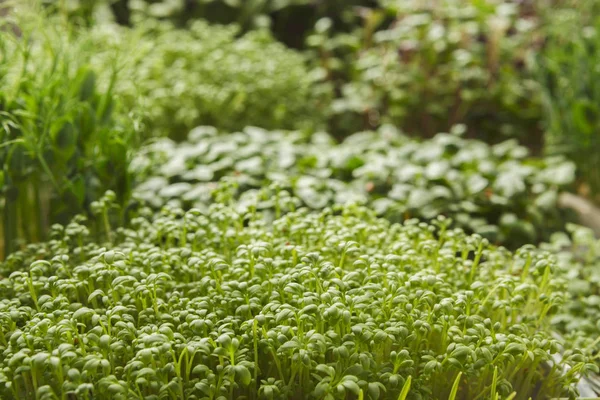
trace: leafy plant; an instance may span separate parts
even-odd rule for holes
[[[275,204],[282,214],[272,222],[258,210],[259,204],[230,201],[227,184],[215,194],[224,200],[210,206],[207,212],[166,207],[157,215],[143,208],[129,229],[118,229],[110,242],[90,242],[81,221],[53,228],[52,240],[12,255],[1,268],[6,279],[0,280],[0,391],[4,399],[45,398],[117,399],[134,398],[210,399],[219,398],[417,399],[422,398],[476,399],[482,398],[539,399],[576,395],[574,384],[582,373],[595,369],[579,351],[567,351],[559,364],[553,358],[560,344],[547,329],[551,317],[563,303],[565,281],[556,275],[556,262],[551,253],[525,247],[516,253],[492,246],[484,238],[448,228],[450,221],[439,217],[431,226],[411,219],[402,226],[377,217],[368,209],[353,205],[315,212],[294,207],[298,201],[273,186]]]
[[[550,242],[542,244],[541,248],[545,251],[551,251],[557,255],[557,264],[567,282],[568,297],[560,312],[553,317],[552,321],[555,331],[565,339],[567,347],[584,352],[589,359],[599,365],[600,349],[600,325],[598,321],[600,317],[600,242],[595,236],[591,229],[569,223],[566,231],[553,234]],[[590,396],[600,394],[600,377],[596,374],[586,377],[579,386]]]
[[[558,7],[546,15],[548,41],[538,60],[538,75],[544,95],[546,129],[546,150],[551,154],[565,154],[577,163],[579,176],[582,184],[587,186],[587,192],[597,199],[600,192],[600,176],[598,172],[600,167],[600,141],[598,131],[600,127],[600,110],[597,104],[600,94],[598,63],[600,62],[600,37],[598,32],[600,21],[597,17],[598,13],[598,5],[594,2],[584,2],[574,7],[568,3],[562,7]]]
[[[564,268],[569,284],[570,299],[561,313],[553,319],[561,333],[576,340],[575,347],[582,348],[590,348],[590,342],[594,342],[591,347],[595,355],[600,350],[600,346],[597,339],[600,334],[600,327],[598,323],[600,315],[600,271],[598,267],[600,263],[600,243],[591,230],[580,226],[569,224],[567,232],[559,232],[554,234],[550,243],[544,245],[544,249],[556,252],[559,264]]]
[[[220,126],[226,130],[241,129],[248,124],[270,129],[320,128],[326,120],[334,137],[342,138],[359,130],[373,129],[389,122],[414,135],[429,136],[463,122],[471,135],[493,143],[515,136],[537,149],[541,147],[542,108],[538,88],[527,67],[532,54],[540,47],[539,10],[528,2],[459,0],[445,0],[433,3],[416,0],[354,0],[350,1],[282,0],[249,0],[245,1],[209,0],[118,1],[98,0],[97,4],[110,14],[107,5],[128,4],[128,24],[146,30],[158,20],[170,21],[159,29],[151,28],[147,32],[148,49],[140,56],[141,64],[133,69],[145,74],[151,71],[153,83],[143,82],[149,75],[133,76],[130,81],[140,83],[140,91],[131,96],[133,103],[139,93],[145,98],[150,121],[159,123],[157,129],[162,132],[169,126],[158,115],[176,116],[177,139],[182,139],[184,132],[199,124]],[[257,40],[256,47],[265,47],[264,37],[266,30],[290,47],[305,49],[313,71],[308,74],[298,56],[269,45],[262,53],[249,44]],[[241,58],[253,60],[249,77],[261,76],[274,90],[269,93],[258,90],[237,61]],[[237,34],[250,31],[244,52],[231,43]],[[266,59],[282,62],[281,69],[265,72],[261,61]],[[240,26],[240,31],[208,27],[202,21]],[[254,98],[266,95],[268,107],[255,109]],[[271,94],[286,100],[285,113],[271,99]],[[181,111],[174,106],[181,96],[185,105]],[[139,38],[132,39],[122,34],[124,41],[139,44]],[[74,8],[85,13],[86,7],[82,3]],[[195,87],[196,91],[183,91],[180,87]],[[297,93],[299,97],[290,99],[290,93]],[[251,117],[265,114],[266,118]]]
[[[0,187],[4,248],[7,253],[13,252],[20,243],[44,239],[51,224],[55,222],[67,222],[76,214],[84,211],[108,189],[116,190],[120,202],[127,202],[130,192],[130,177],[128,172],[129,152],[136,139],[133,123],[122,115],[114,93],[118,72],[116,65],[104,64],[102,71],[92,60],[96,52],[88,35],[71,30],[58,19],[45,16],[40,10],[29,8],[25,2],[16,6],[2,21],[0,32]]]
[[[372,129],[386,123],[391,123],[414,135],[431,136],[458,123],[465,124],[472,135],[491,142],[498,142],[513,136],[539,147],[541,107],[537,88],[526,67],[530,53],[537,48],[537,17],[527,10],[527,2],[502,1],[446,0],[432,2],[416,0],[382,0],[377,8],[363,10],[361,22],[351,33],[339,33],[330,20],[324,19],[316,23],[314,34],[307,39],[319,69],[335,89],[337,96],[331,107],[330,131],[341,137],[359,128]]]
[[[190,129],[198,125],[214,125],[225,130],[241,129],[247,125],[259,125],[269,128],[299,129],[318,126],[323,122],[318,107],[327,96],[314,88],[315,81],[305,68],[302,56],[274,41],[266,31],[254,31],[237,38],[239,30],[233,26],[214,26],[202,21],[195,21],[186,29],[176,29],[168,23],[149,21],[135,29],[115,28],[110,39],[101,38],[98,46],[114,46],[131,57],[122,72],[124,78],[113,89],[128,109],[142,111],[149,136],[169,136],[181,141]]]
[[[332,204],[342,204],[352,200],[370,204],[379,215],[398,221],[415,217],[430,221],[441,214],[452,217],[458,226],[483,235],[489,239],[512,247],[548,238],[550,232],[562,228],[567,215],[557,208],[557,192],[574,181],[574,165],[559,158],[549,159],[530,158],[526,149],[513,141],[491,146],[483,142],[460,137],[463,127],[457,126],[452,134],[439,134],[431,140],[412,140],[387,125],[376,132],[365,132],[352,135],[339,145],[326,134],[313,135],[310,139],[299,132],[271,132],[255,128],[227,135],[219,134],[215,128],[201,127],[191,131],[189,142],[178,144],[163,140],[146,147],[134,160],[132,170],[138,179],[135,196],[157,208],[169,202],[185,208],[205,208],[211,201],[211,193],[216,181],[226,175],[238,183],[233,196],[251,198],[257,189],[274,182],[290,191],[307,206],[317,210]]]

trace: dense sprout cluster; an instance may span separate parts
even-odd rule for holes
[[[322,95],[315,87],[313,78],[304,64],[303,57],[274,40],[267,31],[253,31],[239,37],[239,30],[234,26],[211,25],[203,21],[195,21],[185,29],[176,29],[170,24],[150,21],[133,30],[112,26],[112,35],[108,38],[101,36],[99,46],[106,46],[107,41],[129,57],[120,75],[115,91],[126,106],[143,113],[148,135],[157,136],[168,136],[182,141],[191,128],[203,124],[213,125],[225,130],[241,129],[247,125],[259,125],[268,129],[295,129],[315,127],[323,119],[318,109]]]
[[[72,400],[145,399],[485,400],[572,399],[600,394],[600,273],[600,243],[591,230],[569,224],[570,212],[558,207],[559,192],[565,189],[594,194],[599,186],[595,131],[600,113],[595,105],[598,43],[596,3],[570,8],[570,0],[529,1],[491,0],[29,0],[0,2],[0,236],[0,399]],[[544,146],[553,157],[531,157]],[[542,141],[540,124],[545,116],[548,133]]]
[[[407,138],[392,128],[385,127],[376,132],[359,132],[338,145],[326,134],[314,135],[310,139],[298,132],[270,132],[255,128],[227,135],[218,135],[214,128],[202,127],[191,131],[188,142],[177,144],[163,140],[146,147],[134,162],[133,169],[141,182],[136,189],[137,196],[157,208],[169,202],[185,207],[205,207],[211,200],[211,191],[216,181],[227,175],[238,185],[237,195],[250,192],[270,182],[275,182],[291,191],[309,208],[320,209],[328,205],[356,201],[371,204],[378,214],[395,221],[416,217],[428,220],[442,214],[453,218],[459,226],[486,236],[490,240],[515,246],[543,239],[548,232],[561,227],[562,215],[556,204],[558,190],[571,183],[574,176],[574,165],[561,159],[529,159],[527,150],[511,141],[492,146],[476,141],[461,138],[457,129],[451,134],[441,134],[430,140],[420,141]]]
[[[555,233],[550,243],[544,244],[543,248],[557,254],[557,261],[566,273],[570,298],[561,312],[555,316],[554,322],[561,333],[571,336],[575,341],[575,346],[581,348],[593,347],[595,352],[600,351],[599,340],[600,334],[600,243],[590,229],[574,225],[568,225],[568,233],[563,232]]]
[[[568,283],[566,301],[562,308],[552,319],[552,324],[555,334],[563,338],[567,347],[580,350],[598,365],[598,359],[600,355],[600,283],[600,241],[589,228],[568,224],[565,232],[558,232],[552,235],[551,241],[540,246],[543,251],[549,251],[556,255],[557,264],[561,272]],[[580,390],[593,398],[600,392],[600,377],[595,373],[586,377],[581,381]]]
[[[564,281],[557,272],[553,255],[525,248],[515,253],[489,245],[486,240],[449,227],[449,221],[439,217],[432,226],[412,219],[401,226],[376,217],[368,209],[352,205],[315,212],[296,208],[287,192],[278,192],[277,201],[281,216],[270,223],[255,205],[215,203],[206,212],[166,207],[158,215],[142,208],[129,229],[119,228],[105,244],[89,241],[87,228],[76,220],[67,227],[56,226],[51,241],[10,257],[2,267],[1,293],[0,378],[3,399],[78,397],[82,399],[169,398],[178,399],[257,398],[396,399],[410,387],[410,398],[545,398],[576,394],[573,385],[582,371],[593,368],[579,352],[566,352],[559,363],[553,357],[561,346],[545,329],[551,316],[563,302]]]

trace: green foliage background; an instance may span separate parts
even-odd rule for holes
[[[0,397],[10,399],[126,399],[301,398],[484,399],[573,398],[593,391],[598,372],[598,241],[589,230],[570,224],[570,212],[558,208],[560,191],[577,190],[593,198],[598,189],[598,2],[478,0],[358,0],[354,1],[278,0],[29,0],[1,2],[0,57],[0,206],[5,260],[0,266]]]

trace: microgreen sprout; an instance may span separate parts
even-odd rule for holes
[[[579,376],[594,367],[583,353],[570,350],[558,362],[555,358],[564,344],[546,329],[565,299],[565,284],[553,253],[526,246],[515,254],[449,226],[442,217],[434,226],[411,219],[400,225],[376,217],[373,212],[359,205],[336,206],[317,213],[306,208],[284,208],[279,218],[225,197],[205,210],[185,211],[169,205],[156,214],[141,209],[130,228],[114,231],[113,240],[102,245],[85,237],[82,243],[76,223],[70,228],[55,228],[55,238],[34,251],[17,252],[2,267],[7,278],[0,281],[2,332],[0,343],[0,390],[3,398],[102,399],[132,398],[207,399],[273,399],[296,398],[339,399],[485,399],[574,397]]]

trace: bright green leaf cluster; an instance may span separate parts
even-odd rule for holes
[[[591,230],[584,227],[568,224],[568,232],[560,232],[553,235],[550,243],[544,244],[543,248],[556,253],[558,262],[566,273],[570,298],[561,312],[555,316],[553,321],[563,335],[567,335],[574,340],[574,347],[589,350],[596,353],[600,350],[600,321],[600,243]]]
[[[291,191],[309,208],[320,209],[328,205],[355,201],[371,204],[378,214],[395,221],[416,217],[429,220],[441,214],[452,217],[459,226],[482,235],[493,241],[513,246],[547,239],[550,232],[563,227],[564,214],[557,206],[557,192],[574,180],[574,165],[559,158],[551,159],[530,158],[526,149],[511,141],[492,146],[460,137],[458,128],[451,134],[441,134],[430,140],[421,141],[408,138],[387,126],[376,132],[357,133],[338,145],[328,135],[320,134],[307,138],[299,132],[270,132],[256,128],[221,136],[214,128],[201,127],[192,131],[188,142],[177,144],[167,141],[160,141],[145,148],[134,161],[133,170],[141,180],[136,189],[137,196],[155,207],[171,202],[185,208],[206,206],[212,200],[211,193],[220,177],[227,176],[237,183],[236,195],[252,196],[254,190],[272,182]]]
[[[270,223],[256,203],[212,204],[207,211],[167,207],[157,214],[142,208],[129,229],[117,229],[112,245],[89,241],[87,228],[78,221],[54,229],[52,240],[11,256],[2,267],[4,279],[0,280],[0,387],[2,399],[48,399],[76,397],[80,399],[255,399],[313,398],[317,399],[540,398],[575,396],[574,384],[582,371],[593,368],[579,352],[565,353],[560,364],[553,358],[561,344],[545,329],[563,301],[565,281],[556,274],[556,259],[549,253],[525,247],[516,253],[492,246],[479,235],[470,236],[449,227],[449,221],[439,217],[432,226],[411,219],[402,226],[377,217],[368,209],[352,205],[315,212],[294,207],[295,201],[285,192],[277,191],[276,201],[282,215]]]
[[[272,39],[267,31],[252,31],[238,38],[238,29],[234,26],[210,25],[203,21],[195,21],[185,29],[178,29],[169,24],[150,20],[133,30],[114,26],[110,38],[100,37],[99,46],[117,47],[128,60],[120,72],[119,84],[115,86],[115,92],[128,108],[143,113],[148,136],[168,136],[182,141],[188,131],[198,125],[213,125],[225,130],[237,130],[249,125],[258,125],[268,129],[293,129],[314,128],[324,121],[319,102],[327,97],[315,87],[315,81],[304,64],[304,57]]]

